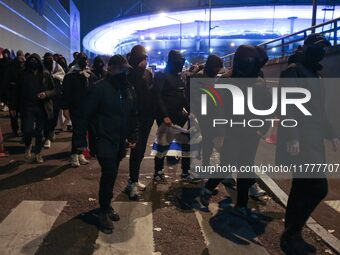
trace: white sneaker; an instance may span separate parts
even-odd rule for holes
[[[26,162],[28,162],[32,160],[32,155],[31,151],[32,149],[32,145],[31,145],[25,149],[25,152],[24,157]]]
[[[137,183],[137,187],[142,190],[145,190],[146,189],[146,185],[138,181]]]
[[[47,149],[51,148],[51,141],[48,139],[47,139],[44,144],[44,148]]]
[[[80,165],[86,165],[90,163],[85,157],[83,154],[80,154],[79,156],[78,154],[78,158]]]
[[[131,183],[130,188],[129,199],[132,200],[137,200],[139,195],[138,190],[138,184],[137,182],[135,183]]]
[[[72,154],[70,160],[71,166],[74,167],[79,167],[80,165],[79,161],[78,154]]]
[[[249,196],[258,198],[259,197],[263,196],[267,193],[264,190],[259,187],[258,183],[256,183],[250,187],[249,192]]]

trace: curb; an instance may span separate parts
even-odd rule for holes
[[[331,234],[323,227],[319,224],[311,217],[307,220],[306,226],[310,229],[317,235],[326,243],[339,254],[340,254],[340,240],[335,237],[335,236]],[[263,174],[258,176],[259,180],[265,187],[269,189],[271,194],[285,207],[287,206],[288,199],[288,195],[276,184],[272,178],[270,178],[267,174]]]

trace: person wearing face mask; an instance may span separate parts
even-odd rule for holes
[[[78,167],[81,165],[85,165],[90,162],[86,159],[83,154],[84,148],[80,148],[78,144],[82,144],[85,139],[86,141],[86,130],[84,133],[82,130],[82,116],[84,107],[87,103],[87,98],[90,88],[90,87],[97,78],[91,71],[87,66],[88,62],[87,55],[83,53],[79,53],[77,56],[77,62],[70,70],[65,76],[63,82],[62,107],[65,118],[72,121],[73,130],[72,137],[71,159],[70,160],[72,167]]]
[[[48,149],[51,147],[51,143],[55,136],[55,132],[54,131],[57,125],[59,114],[61,107],[61,102],[62,84],[65,74],[64,70],[62,68],[59,64],[57,64],[53,57],[52,53],[45,53],[43,60],[44,67],[45,67],[52,77],[54,81],[55,86],[56,94],[52,99],[53,103],[53,108],[54,112],[53,115],[53,119],[47,122],[45,127],[44,132],[45,139],[44,148]]]
[[[256,109],[268,109],[271,105],[271,96],[262,78],[260,70],[261,66],[261,58],[257,50],[254,46],[246,45],[240,45],[235,53],[230,83],[238,87],[246,94],[249,87],[253,87],[253,99]],[[242,166],[253,166],[254,164],[258,145],[261,137],[267,132],[269,125],[267,124],[260,128],[245,127],[238,125],[225,128],[223,142],[220,149],[220,165],[225,166],[229,165],[234,166],[238,169]],[[251,222],[257,221],[258,218],[247,206],[249,198],[249,190],[255,182],[255,175],[245,175],[238,172],[237,181],[237,200],[234,208],[232,212],[236,215],[245,219]],[[241,120],[258,119],[262,116],[257,116],[247,111],[241,116],[233,115],[233,100],[230,94],[226,94],[222,101],[224,102],[223,113],[227,119],[231,119],[235,122],[243,122]],[[202,191],[200,198],[202,204],[207,207],[214,190],[223,179],[209,179]]]
[[[25,159],[30,162],[32,159],[31,153],[32,145],[32,138],[35,134],[35,145],[34,149],[35,155],[35,163],[43,163],[43,159],[41,155],[43,136],[43,130],[46,121],[53,119],[53,103],[51,99],[56,93],[53,80],[49,72],[45,70],[39,55],[32,53],[26,61],[26,66],[25,70],[21,72],[18,83],[18,102],[20,102],[20,111],[24,119],[23,131],[25,147]]]
[[[99,192],[99,197],[100,211],[98,217],[98,225],[100,230],[107,234],[111,234],[114,227],[112,221],[119,221],[119,216],[111,206],[114,185],[118,170],[119,163],[125,155],[126,147],[134,148],[137,142],[138,137],[137,120],[137,112],[135,102],[135,93],[133,88],[129,83],[127,79],[127,72],[131,67],[123,56],[119,55],[115,55],[109,59],[108,66],[107,75],[96,83],[92,88],[85,106],[84,115],[85,122],[84,130],[87,124],[95,119],[95,123],[97,135],[96,143],[97,151],[97,159],[101,167],[101,174]]]
[[[17,101],[18,99],[18,83],[21,72],[24,70],[25,66],[25,61],[26,61],[23,55],[19,55],[14,60],[11,66],[10,74],[8,78],[9,80],[8,82],[9,86],[8,93],[9,91],[8,101],[8,105],[10,114],[11,126],[12,132],[14,136],[19,136],[19,117],[20,115],[21,123],[21,132],[23,129],[23,119],[20,113],[19,102]]]
[[[317,164],[326,164],[324,139],[330,140],[334,151],[339,149],[339,141],[327,117],[325,109],[325,90],[321,74],[322,66],[319,62],[325,57],[325,48],[331,46],[322,34],[311,34],[304,40],[304,44],[297,58],[281,74],[280,86],[285,87],[302,87],[308,90],[311,94],[311,99],[305,105],[312,115],[306,116],[295,109],[287,108],[287,114],[281,118],[297,119],[298,125],[293,128],[286,128],[279,126],[278,131],[278,140],[276,150],[276,164],[281,165],[302,165],[310,163]],[[286,211],[285,222],[285,229],[281,237],[280,244],[282,250],[287,254],[308,254],[317,252],[315,247],[307,243],[302,236],[302,230],[309,217],[317,206],[327,194],[328,190],[327,179],[325,173],[317,173],[317,176],[310,176],[314,172],[308,172],[309,176],[303,176],[294,173]],[[307,168],[302,171],[307,174]]]
[[[92,71],[96,76],[98,79],[102,79],[106,75],[105,64],[103,59],[99,56],[98,56],[94,59],[92,67]]]
[[[129,163],[129,180],[126,189],[130,199],[134,200],[138,199],[138,189],[145,190],[145,185],[139,182],[140,165],[143,159],[147,144],[147,142],[154,120],[154,111],[153,82],[153,76],[150,70],[146,69],[147,65],[147,59],[148,57],[145,48],[141,45],[135,45],[132,49],[129,55],[129,64],[133,67],[129,71],[128,76],[128,80],[133,87],[136,93],[136,103],[139,116],[138,120],[139,134],[138,133],[139,140],[134,149],[131,149],[131,153]]]
[[[157,123],[159,127],[162,123],[167,126],[177,125],[183,127],[188,120],[188,116],[189,108],[188,101],[186,95],[186,86],[185,81],[183,81],[181,73],[185,62],[185,59],[180,51],[175,50],[171,50],[168,55],[168,61],[164,71],[156,73],[154,80],[155,101],[157,109]],[[155,170],[154,179],[161,182],[165,181],[164,170],[164,157],[155,156]],[[189,172],[190,168],[190,159],[187,157],[182,157],[182,172],[181,179],[189,181],[193,181],[192,177]]]

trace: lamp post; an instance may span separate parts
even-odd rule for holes
[[[209,0],[209,29],[208,34],[209,32],[208,39],[208,52],[210,52],[211,44],[211,29],[212,31],[211,24],[211,18],[212,4],[212,0]]]
[[[312,27],[316,25],[317,9],[317,0],[313,0],[313,5],[312,20]],[[313,27],[312,32],[313,33],[315,33],[315,29]]]
[[[179,22],[180,28],[180,51],[182,51],[182,21],[178,19],[165,15],[166,14],[161,13],[161,16],[165,17],[169,19],[175,20],[175,21]]]

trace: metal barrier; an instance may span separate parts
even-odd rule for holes
[[[303,44],[303,40],[311,33],[319,33],[324,34],[327,39],[331,42],[333,46],[338,44],[338,35],[337,31],[339,30],[338,23],[340,23],[340,17],[317,25],[316,25],[289,35],[283,36],[258,45],[262,47],[267,50],[268,55],[269,59],[274,59],[276,58],[288,56],[294,53],[295,50],[298,46]],[[225,67],[232,67],[233,58],[235,53],[231,53],[222,57],[224,61]]]

